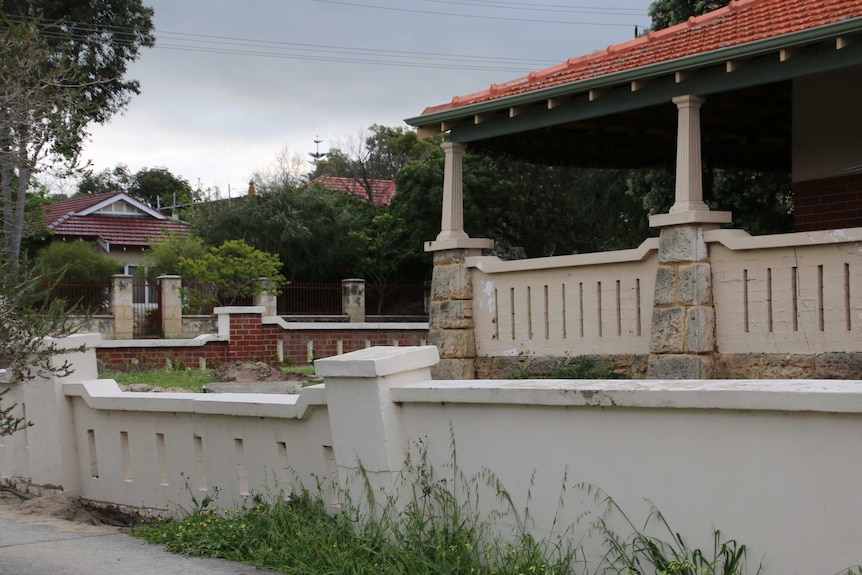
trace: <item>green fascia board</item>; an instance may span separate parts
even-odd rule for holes
[[[560,85],[456,108],[426,115],[415,116],[404,120],[407,124],[415,127],[426,126],[507,108],[532,104],[547,99],[569,95],[626,83],[637,80],[649,79],[680,71],[696,69],[718,64],[729,60],[755,57],[782,49],[816,43],[843,35],[862,32],[862,17],[860,17],[801,31],[654,64]]]

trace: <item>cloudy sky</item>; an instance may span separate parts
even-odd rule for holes
[[[144,0],[155,9],[156,47],[147,51],[130,67],[129,76],[140,81],[142,93],[133,99],[124,114],[101,126],[93,126],[84,156],[96,171],[124,163],[134,172],[143,167],[164,167],[202,188],[218,188],[222,195],[244,193],[251,174],[267,168],[284,149],[304,157],[315,151],[317,138],[322,152],[373,124],[400,126],[405,118],[420,114],[425,107],[448,102],[453,96],[472,92],[634,37],[635,26],[648,27],[647,0]]]

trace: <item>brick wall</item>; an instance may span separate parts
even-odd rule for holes
[[[208,367],[217,366],[227,361],[228,355],[228,342],[210,342],[204,346],[198,347],[152,347],[148,346],[112,348],[102,347],[96,349],[97,358],[101,365],[111,369],[124,370],[132,368],[162,368],[168,365],[175,367],[199,367],[200,359],[204,358]]]
[[[423,345],[427,340],[428,329],[406,329],[397,327],[377,329],[349,329],[345,326],[357,324],[341,324],[334,328],[308,329],[284,329],[281,325],[263,324],[261,313],[230,313],[229,341],[210,342],[200,347],[165,345],[166,341],[150,340],[140,346],[128,347],[128,342],[124,342],[122,347],[110,347],[107,342],[97,349],[97,357],[102,364],[117,369],[127,369],[131,366],[163,367],[168,364],[196,367],[204,357],[209,367],[229,361],[263,361],[273,365],[278,362],[280,341],[282,346],[284,361],[297,365],[308,365],[314,359],[332,356],[372,346],[396,345],[403,346]]]
[[[333,329],[285,331],[277,327],[284,342],[284,358],[296,365],[307,365],[310,351],[313,359],[328,357],[373,346],[413,346],[425,344],[428,338],[428,330],[388,329]]]
[[[848,175],[793,183],[795,226],[795,231],[808,231],[862,227],[862,174]]]

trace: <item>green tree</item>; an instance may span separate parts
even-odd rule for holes
[[[415,131],[399,127],[387,127],[374,124],[365,132],[346,138],[337,146],[330,149],[326,158],[318,160],[311,177],[328,176],[348,177],[356,180],[362,184],[366,191],[369,202],[372,198],[372,180],[394,179],[400,169],[406,166],[409,162],[419,160],[440,145],[441,137],[424,140],[419,140]]]
[[[3,259],[14,267],[19,260],[25,198],[31,176],[44,168],[50,159],[64,166],[74,166],[90,122],[103,123],[127,104],[131,95],[138,92],[137,82],[124,79],[127,64],[136,59],[141,48],[152,45],[152,9],[143,6],[140,0],[4,0],[0,5],[0,69],[15,72],[0,75],[0,201],[3,205]]]
[[[219,245],[227,240],[242,239],[261,251],[278,254],[283,265],[282,273],[292,282],[310,282],[342,279],[344,270],[352,269],[356,251],[356,240],[350,235],[360,214],[360,202],[344,193],[328,190],[319,186],[294,188],[289,185],[272,185],[261,181],[258,196],[226,200],[198,206],[192,219],[192,230],[209,245]]]
[[[159,167],[155,168],[144,168],[135,173],[128,188],[129,194],[155,208],[163,208],[169,206],[175,206],[184,208],[190,207],[195,199],[193,190],[188,181],[176,176],[165,168]]]
[[[0,369],[0,381],[3,385],[0,398],[12,387],[39,377],[52,375],[65,376],[72,372],[69,362],[56,363],[55,357],[67,351],[58,348],[57,342],[45,338],[61,339],[76,332],[79,326],[69,316],[63,302],[52,300],[48,295],[50,287],[44,287],[44,278],[25,266],[13,267],[0,262]],[[11,434],[29,423],[16,413],[14,404],[1,403],[0,408],[0,437]]]
[[[95,284],[110,281],[112,275],[122,271],[122,264],[104,254],[95,244],[86,241],[74,240],[72,241],[53,241],[39,253],[36,263],[44,275],[66,283]]]
[[[91,169],[84,173],[77,186],[76,193],[79,195],[95,195],[120,191],[124,192],[128,192],[133,182],[133,176],[129,171],[127,166],[123,164],[118,164],[114,168],[106,169],[94,173]]]
[[[281,263],[276,255],[266,253],[254,248],[242,240],[231,240],[211,249],[200,258],[193,259],[185,257],[179,257],[179,270],[181,276],[189,281],[190,286],[184,288],[188,306],[195,311],[214,305],[233,305],[238,299],[254,297],[266,288],[257,280],[261,278],[267,278],[276,286],[282,285],[285,280],[280,273]]]
[[[701,15],[728,5],[731,0],[654,0],[648,11],[652,21],[651,30],[660,30],[685,21],[691,17]]]
[[[151,282],[161,275],[180,275],[180,259],[196,260],[205,256],[208,250],[202,239],[192,235],[167,234],[161,241],[150,243],[150,249],[145,257],[143,266],[147,268],[147,275]]]

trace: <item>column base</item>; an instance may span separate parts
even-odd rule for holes
[[[702,379],[713,379],[715,362],[713,355],[669,354],[651,354],[649,357],[646,378],[658,380],[679,380]]]
[[[459,249],[492,249],[494,245],[493,239],[481,238],[468,238],[461,238],[442,240],[429,241],[424,243],[424,251],[430,252]]]

